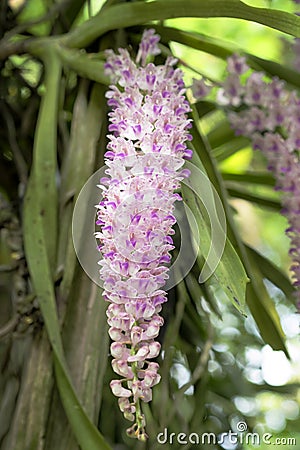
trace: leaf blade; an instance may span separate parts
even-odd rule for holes
[[[288,299],[292,299],[295,289],[290,281],[286,275],[271,261],[253,248],[245,244],[247,251],[256,261],[256,265],[260,268],[262,275],[270,281],[281,290],[285,294]],[[294,301],[291,302],[294,304]]]
[[[264,340],[275,349],[280,349],[284,351],[287,356],[288,354],[285,344],[285,337],[281,327],[280,320],[276,311],[274,305],[267,292],[263,283],[262,276],[251,259],[236,229],[234,219],[232,212],[229,206],[224,182],[217,169],[209,148],[208,142],[202,137],[201,130],[198,129],[199,121],[195,109],[193,109],[193,114],[195,125],[191,131],[197,146],[197,152],[210,177],[222,200],[228,221],[228,235],[235,249],[241,258],[251,281],[247,286],[246,297],[246,302],[249,307]],[[274,336],[268,332],[268,328],[274,331]],[[268,315],[268,305],[272,314]],[[263,315],[264,320],[260,319]]]
[[[52,347],[56,372],[56,379],[58,388],[65,411],[75,436],[82,450],[111,450],[101,434],[87,416],[82,407],[74,391],[65,359],[59,325],[53,281],[53,272],[54,252],[56,248],[55,229],[51,228],[45,219],[49,207],[49,215],[52,219],[52,228],[56,218],[56,203],[54,206],[45,201],[49,188],[55,186],[55,173],[54,154],[56,158],[56,140],[58,89],[60,78],[60,66],[49,52],[45,57],[49,57],[46,64],[47,80],[51,80],[40,108],[37,130],[35,138],[33,167],[28,184],[24,201],[23,222],[25,254],[32,282],[39,301],[39,305],[43,316],[49,340]],[[45,164],[50,166],[46,185],[44,179],[44,170]],[[49,133],[51,137],[49,145],[44,145],[44,139]],[[45,155],[45,149],[50,151],[51,155]],[[52,114],[48,114],[49,107]],[[49,243],[49,233],[51,238]]]
[[[78,48],[87,46],[97,38],[107,32],[113,30],[145,23],[149,21],[158,20],[162,20],[181,17],[197,17],[201,18],[220,17],[237,18],[256,22],[294,36],[300,38],[300,19],[293,14],[282,11],[253,7],[246,4],[238,0],[211,0],[208,2],[200,2],[197,0],[173,0],[170,2],[160,0],[147,3],[139,2],[114,5],[106,8],[89,20],[70,32],[61,39],[61,42],[68,46]]]
[[[196,197],[196,193],[202,190],[201,201],[206,193],[203,203],[205,209],[214,202],[213,193],[207,192],[208,190],[203,191],[203,182],[198,173],[194,174],[192,170],[188,185],[183,184],[182,189],[183,198],[186,204],[191,210],[197,222],[201,245],[201,250],[198,254],[198,259],[201,254],[205,258],[207,264],[211,251],[214,251],[213,260],[213,265],[209,264],[210,273],[214,276],[234,306],[244,315],[246,287],[248,280],[244,267],[238,255],[227,237],[225,236],[224,243],[213,239],[213,229],[217,227],[218,217],[213,215],[212,209],[208,210],[210,224],[208,221],[203,207]],[[198,155],[194,152],[192,161],[198,169],[204,170]],[[220,220],[217,230],[217,234],[226,232],[226,229],[221,230],[220,226],[225,224]],[[191,226],[192,234],[195,228]],[[204,278],[200,274],[200,280]],[[200,271],[203,273],[203,266]],[[194,189],[189,189],[191,185]],[[198,260],[200,265],[202,262]],[[217,211],[217,206],[214,207]]]

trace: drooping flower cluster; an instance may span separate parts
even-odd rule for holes
[[[276,189],[282,191],[282,202],[283,206],[282,213],[288,218],[289,226],[286,231],[291,241],[290,253],[293,263],[291,267],[294,279],[294,284],[296,288],[300,286],[300,99],[294,91],[288,91],[283,81],[276,78],[267,81],[263,73],[250,71],[244,57],[234,55],[228,59],[227,69],[228,75],[223,85],[218,91],[217,98],[219,103],[226,106],[229,110],[228,115],[230,123],[237,135],[242,135],[248,137],[252,140],[253,148],[261,150],[266,156],[268,161],[268,169],[273,172],[276,180]],[[241,80],[241,75],[249,72],[244,84]],[[299,303],[300,299],[300,288],[296,293]]]
[[[175,201],[182,199],[174,191],[179,188],[180,181],[189,175],[188,170],[182,168],[185,159],[193,155],[184,141],[192,139],[187,130],[192,126],[186,114],[190,109],[184,95],[185,91],[181,70],[174,68],[175,58],[168,58],[164,65],[146,64],[149,57],[159,53],[158,45],[159,37],[151,30],[145,30],[135,63],[126,49],[119,49],[119,55],[111,50],[107,51],[106,71],[114,83],[107,92],[108,104],[111,108],[109,131],[109,142],[105,156],[107,178],[100,179],[104,197],[98,206],[98,223],[102,231],[96,234],[99,239],[102,255],[100,275],[103,281],[105,299],[110,303],[107,310],[109,333],[112,340],[111,349],[113,370],[122,378],[111,381],[111,390],[118,398],[120,408],[126,418],[134,422],[133,426],[127,430],[128,434],[141,440],[146,440],[145,421],[139,401],[150,402],[152,397],[152,387],[159,382],[158,363],[151,361],[159,355],[160,344],[155,340],[163,323],[159,314],[163,303],[167,300],[166,293],[162,288],[168,277],[168,264],[171,260],[170,251],[174,248],[171,236],[175,232],[172,228],[176,221],[172,213]]]

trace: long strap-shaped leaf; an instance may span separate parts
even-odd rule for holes
[[[245,53],[238,45],[230,43],[226,41],[199,33],[180,30],[175,28],[155,25],[154,27],[161,37],[162,42],[170,41],[174,41],[203,52],[209,53],[215,56],[226,60],[234,52],[245,54],[249,66],[255,70],[261,71],[262,70],[272,76],[277,76],[291,84],[298,87],[300,86],[299,74],[295,71],[285,65],[280,64],[274,61],[270,61],[250,53]]]
[[[214,268],[213,277],[216,278],[220,286],[237,309],[243,314],[245,314],[244,309],[246,289],[246,285],[248,281],[247,275],[239,257],[228,238],[227,238],[222,252],[217,260],[217,266]],[[204,211],[208,204],[214,204],[214,198],[213,191],[209,192],[209,189],[203,189],[201,179],[197,180],[198,176],[197,172],[191,174],[189,181],[194,188],[197,187],[197,192],[201,192],[201,196],[206,196],[205,201],[206,206],[204,208],[192,189],[187,188],[184,184],[182,190],[183,199],[192,211],[197,223],[200,239],[200,253],[207,259],[212,243],[212,238],[210,230],[217,226],[216,222],[219,216],[210,216],[211,224],[206,220]],[[200,170],[204,172],[206,171],[197,153],[194,152],[192,163]],[[221,233],[221,224],[218,224],[217,231]],[[221,245],[216,241],[214,245]],[[221,240],[219,236],[217,240]]]
[[[24,205],[24,239],[26,256],[32,281],[36,292],[53,352],[57,384],[64,408],[74,434],[82,450],[109,450],[110,448],[102,436],[86,415],[74,391],[64,356],[56,307],[52,273],[49,256],[52,245],[56,246],[56,224],[54,224],[57,205],[52,203],[55,197],[50,195],[56,188],[55,180],[56,164],[56,136],[58,95],[61,69],[61,65],[53,52],[49,51],[45,56],[46,77],[45,82],[47,89],[42,101],[37,125],[34,152],[34,159],[32,171],[26,194]],[[51,224],[45,221],[44,217],[51,217]],[[47,169],[47,183],[43,181]]]
[[[59,40],[71,47],[84,47],[88,45],[98,37],[111,30],[142,24],[154,20],[162,20],[181,17],[195,17],[204,18],[219,17],[238,18],[256,22],[300,38],[300,18],[293,14],[281,11],[264,8],[252,7],[238,0],[208,0],[204,1],[194,0],[159,0],[147,3],[143,2],[136,2],[116,5],[106,8],[95,16],[67,34]]]
[[[260,270],[251,263],[250,256],[247,252],[237,232],[231,210],[228,202],[226,190],[222,179],[216,168],[215,162],[212,158],[208,143],[201,134],[199,127],[199,120],[195,107],[193,111],[194,124],[192,132],[194,138],[193,142],[201,161],[204,166],[222,201],[226,214],[228,222],[228,236],[243,264],[251,281],[247,286],[246,291],[246,301],[257,324],[261,334],[266,343],[270,344],[274,350],[283,350],[288,357],[289,357],[285,342],[285,337],[281,325],[279,317],[274,304],[264,286]]]

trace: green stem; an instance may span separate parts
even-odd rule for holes
[[[145,431],[145,420],[142,411],[140,402],[140,398],[136,398],[138,399],[134,402],[135,410],[135,423],[131,427],[127,429],[127,434],[129,437],[136,438],[141,441],[145,442],[148,437]],[[138,366],[138,362],[133,362],[131,367],[134,375],[132,382],[136,382],[139,381],[138,372],[139,368]],[[131,355],[135,355],[138,349],[132,345],[130,353]],[[134,325],[139,325],[136,321]]]

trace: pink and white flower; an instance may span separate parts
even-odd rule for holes
[[[105,157],[107,177],[100,181],[104,197],[97,207],[98,223],[102,230],[97,233],[103,258],[100,262],[100,275],[104,283],[103,296],[110,304],[107,310],[110,337],[114,341],[111,345],[112,363],[113,369],[122,378],[111,382],[112,391],[119,399],[120,408],[126,418],[135,422],[127,434],[142,440],[146,440],[145,421],[139,401],[149,402],[152,398],[152,387],[159,382],[158,364],[151,360],[159,355],[160,344],[155,340],[164,321],[159,315],[163,303],[167,301],[166,292],[162,289],[168,277],[168,264],[171,259],[170,251],[174,248],[172,237],[174,233],[173,226],[176,221],[173,213],[175,201],[182,199],[175,191],[189,174],[183,167],[185,159],[193,156],[185,141],[192,140],[188,130],[191,125],[187,115],[190,110],[185,94],[181,70],[174,68],[177,60],[168,57],[164,65],[157,66],[147,60],[160,52],[158,46],[159,36],[152,30],[145,30],[135,63],[131,58],[127,50],[119,49],[119,55],[110,50],[107,53],[106,71],[114,83],[106,94],[111,108],[107,151]]]

